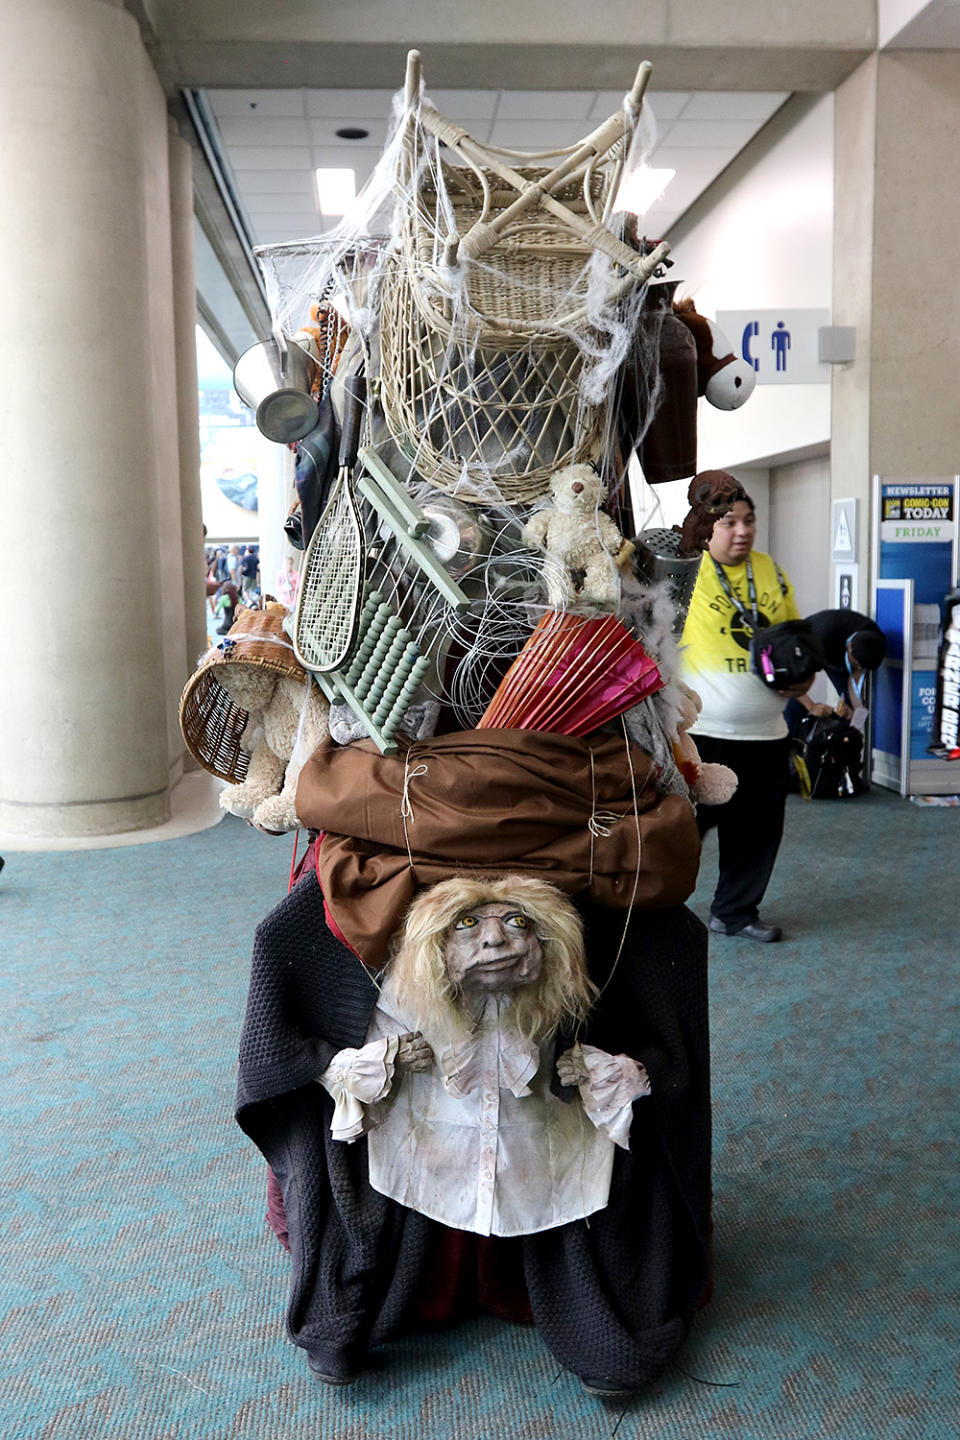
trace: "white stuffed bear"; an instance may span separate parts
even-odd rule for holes
[[[282,832],[299,828],[295,805],[297,783],[304,762],[329,735],[327,702],[310,678],[305,683],[260,666],[240,662],[224,664],[217,669],[217,681],[238,707],[250,715],[241,739],[241,747],[251,755],[245,781],[225,788],[218,799],[221,807],[267,831]]]
[[[606,486],[595,470],[585,463],[562,468],[551,477],[550,488],[554,505],[534,513],[524,527],[523,539],[530,547],[542,549],[563,568],[567,578],[564,595],[557,597],[563,602],[573,597],[606,605],[616,604],[619,594],[618,568],[628,561],[634,547],[623,538],[612,519],[601,507],[607,496]],[[578,588],[575,575],[583,575]]]

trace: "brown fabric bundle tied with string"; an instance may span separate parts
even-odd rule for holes
[[[316,868],[329,911],[347,940],[367,964],[379,969],[387,957],[389,940],[419,888],[465,873],[481,876],[521,871],[549,881],[571,896],[587,891],[598,903],[617,908],[670,906],[684,902],[695,887],[700,847],[693,809],[685,798],[655,793],[651,758],[620,736],[597,735],[584,739],[545,732],[483,730],[459,732],[416,743],[401,755],[383,756],[370,740],[341,747],[330,741],[319,748],[303,768],[297,792],[297,811],[302,824],[325,831]]]

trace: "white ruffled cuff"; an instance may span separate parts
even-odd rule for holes
[[[331,1125],[332,1139],[348,1142],[358,1138],[364,1131],[364,1107],[385,1098],[392,1086],[395,1070],[395,1060],[399,1044],[399,1036],[393,1035],[367,1044],[359,1049],[345,1048],[334,1056],[327,1069],[318,1079],[334,1100],[335,1107]]]
[[[638,1098],[650,1095],[651,1089],[649,1078],[644,1066],[627,1055],[613,1056],[593,1046],[583,1044],[575,1048],[582,1063],[582,1074],[578,1081],[578,1089],[585,1113],[594,1125],[605,1132],[614,1143],[624,1149],[629,1149],[629,1136],[632,1119],[632,1104]]]

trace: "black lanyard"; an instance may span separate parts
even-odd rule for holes
[[[725,593],[739,614],[744,625],[755,631],[759,625],[759,615],[752,563],[749,555],[746,562],[746,571],[748,590],[748,598],[752,613],[748,614],[741,600],[732,589],[722,566],[711,556],[719,581]]]

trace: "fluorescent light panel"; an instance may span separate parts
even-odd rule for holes
[[[317,168],[315,172],[320,211],[325,216],[341,216],[347,213],[356,198],[356,175],[353,169],[333,169]]]

